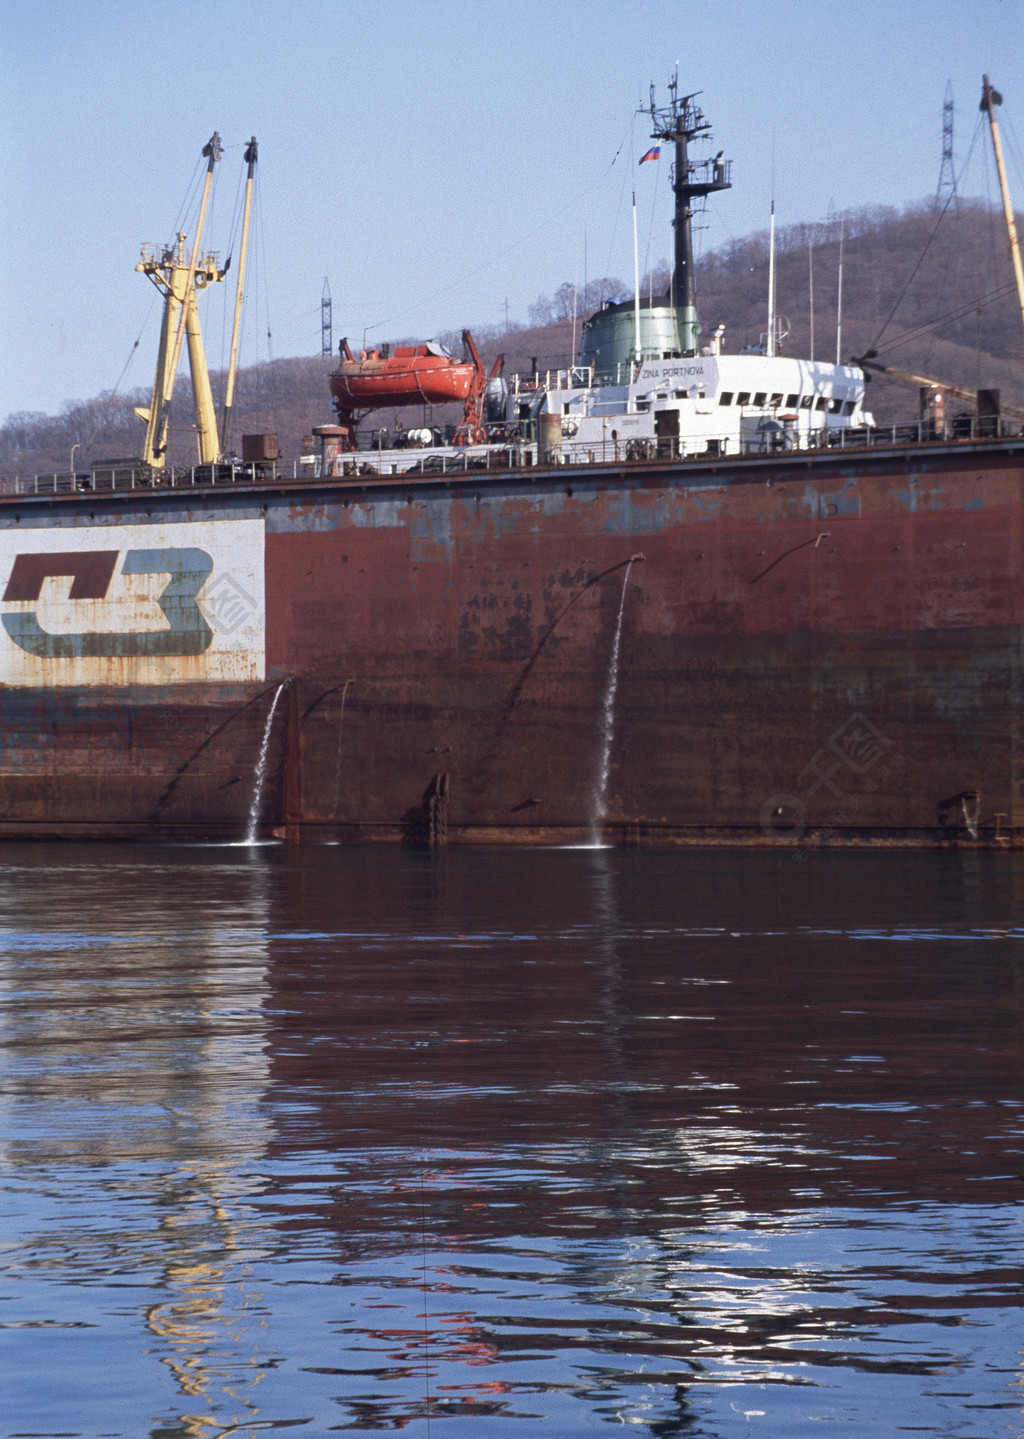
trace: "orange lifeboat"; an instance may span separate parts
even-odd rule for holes
[[[471,361],[456,361],[442,345],[434,342],[411,346],[397,346],[387,354],[381,350],[362,351],[356,359],[346,343],[338,370],[330,376],[330,389],[339,407],[350,410],[409,405],[422,403],[437,404],[466,401],[474,391],[479,367]]]

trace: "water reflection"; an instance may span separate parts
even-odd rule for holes
[[[268,1361],[259,1344],[260,1295],[250,1281],[252,1262],[263,1254],[254,1233],[250,1164],[265,1148],[268,1130],[263,1102],[268,1069],[261,1018],[266,989],[267,870],[256,857],[242,870],[230,866],[232,899],[222,900],[223,867],[178,862],[149,868],[145,885],[135,885],[126,866],[111,870],[95,850],[88,860],[42,868],[21,854],[4,866],[5,1113],[4,1170],[18,1175],[12,1269],[53,1271],[63,1286],[131,1287],[146,1270],[142,1355],[165,1366],[180,1400],[154,1433],[210,1436],[260,1413],[256,1391]],[[42,1201],[49,1224],[33,1233],[31,1219]],[[53,905],[54,878],[76,902]],[[70,1393],[58,1402],[73,1426],[75,1401]]]
[[[657,1434],[802,1433],[830,1421],[882,1436],[904,1427],[971,1434],[1011,1425],[1020,1406],[1021,1148],[1023,865],[1014,856],[901,856],[655,855],[593,850],[543,854],[262,849],[145,851],[41,847],[2,850],[3,1138],[9,1220],[0,1319],[17,1381],[8,1432],[248,1434],[284,1424],[372,1433],[470,1416],[496,1434],[536,1425],[573,1435],[607,1422],[634,1422]]]

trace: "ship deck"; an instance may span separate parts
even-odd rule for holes
[[[835,431],[836,441],[825,448],[723,456],[696,456],[646,460],[590,458],[555,464],[536,464],[510,454],[508,447],[481,446],[416,453],[411,451],[365,451],[353,453],[342,474],[319,476],[300,472],[297,464],[290,475],[280,466],[246,464],[186,467],[154,473],[124,464],[83,477],[57,473],[9,482],[17,487],[0,494],[0,509],[33,501],[89,501],[104,497],[137,497],[141,492],[156,499],[191,490],[272,493],[318,490],[365,492],[368,487],[408,490],[418,492],[520,482],[527,484],[566,482],[582,474],[594,479],[701,488],[772,482],[781,469],[791,476],[819,472],[824,476],[855,463],[872,467],[917,457],[925,464],[935,460],[998,457],[1017,459],[1024,453],[1024,435],[985,438],[921,439],[916,425],[869,431],[843,443],[844,431]]]

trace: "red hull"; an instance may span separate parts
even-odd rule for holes
[[[4,500],[0,516],[11,554],[36,551],[31,590],[72,584],[65,560],[101,548],[148,557],[152,546],[170,545],[166,569],[206,548],[218,567],[203,603],[224,649],[154,661],[139,682],[77,683],[73,666],[122,665],[124,649],[92,648],[111,659],[56,659],[54,682],[30,686],[12,668],[0,694],[5,746],[0,785],[0,834],[241,835],[256,799],[261,827],[301,837],[579,842],[592,832],[613,652],[618,666],[602,832],[619,843],[1024,844],[1024,441],[1009,441],[691,463],[580,466],[408,477],[357,475],[321,483]],[[240,677],[231,644],[254,604],[264,633],[262,589],[242,594],[219,571],[246,544],[257,547],[265,577],[265,641],[253,680]],[[34,665],[21,590],[12,581],[3,609],[9,654]],[[86,630],[114,629],[116,604],[85,598],[52,603],[81,606]],[[114,639],[145,646],[146,634],[129,616]],[[73,583],[101,585],[79,566]]]

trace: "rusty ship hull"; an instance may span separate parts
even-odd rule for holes
[[[1024,843],[1022,596],[1024,441],[1004,439],[834,453],[392,477],[358,477],[170,491],[5,498],[0,504],[4,753],[0,786],[0,835],[240,839],[249,831],[297,839],[560,843]],[[607,743],[607,791],[596,814],[595,787]]]

